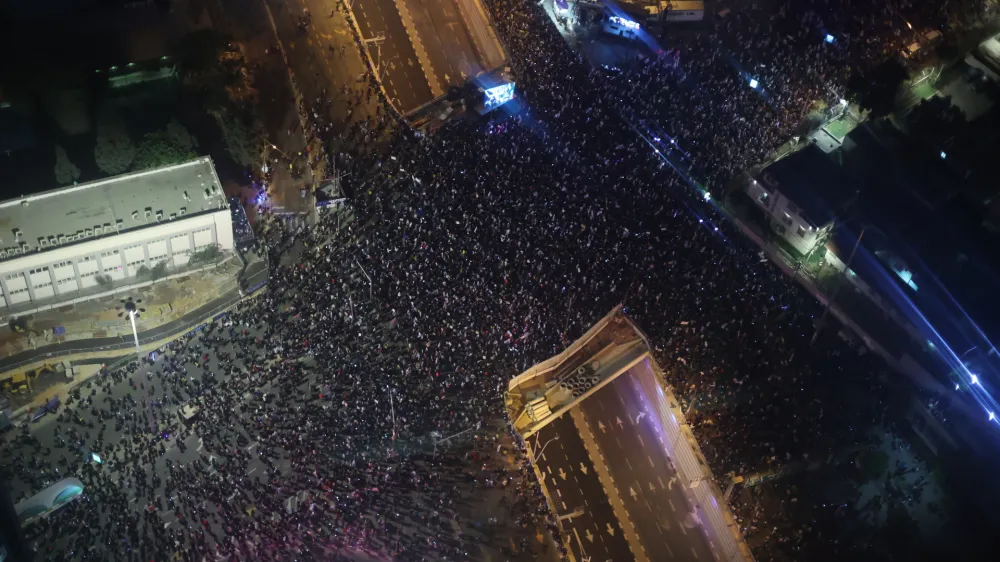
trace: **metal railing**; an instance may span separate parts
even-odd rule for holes
[[[179,337],[189,332],[197,332],[204,325],[244,300],[251,297],[257,291],[266,286],[267,282],[266,274],[263,280],[257,283],[247,292],[246,296],[238,295],[214,307],[209,311],[186,323],[177,329],[154,335],[139,338],[140,346],[155,342]],[[3,371],[10,371],[39,361],[56,359],[72,355],[105,351],[117,351],[127,349],[133,349],[135,345],[134,339],[127,336],[121,336],[122,342],[97,346],[65,349],[59,351],[41,352],[29,358],[2,367]],[[265,268],[262,272],[268,272]],[[127,359],[133,358],[127,355]]]

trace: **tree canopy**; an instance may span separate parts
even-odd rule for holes
[[[848,89],[852,98],[863,108],[870,112],[871,117],[876,118],[887,116],[894,108],[897,96],[902,85],[910,77],[904,65],[896,59],[887,59],[867,72],[859,72],[854,74],[848,82]]]
[[[95,149],[95,160],[98,168],[110,175],[120,174],[128,170],[136,156],[136,148],[130,137],[126,124],[117,113],[106,111],[101,116],[98,122]]]
[[[221,130],[227,152],[234,162],[242,166],[250,166],[257,160],[260,150],[260,144],[257,139],[260,135],[251,116],[246,115],[233,108],[225,107],[211,112]]]
[[[55,145],[55,164],[54,171],[57,183],[64,185],[75,182],[79,179],[81,172],[79,168],[72,163],[69,158],[65,148],[60,145]]]
[[[145,135],[139,144],[133,166],[133,170],[142,170],[175,164],[195,158],[194,148],[197,146],[197,142],[181,124],[175,120],[170,122],[164,130],[151,132]]]

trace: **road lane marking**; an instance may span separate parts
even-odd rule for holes
[[[637,434],[636,436],[637,436],[640,443],[641,447],[645,448],[645,444],[641,436]]]
[[[657,479],[660,485],[661,489],[665,489],[666,486],[664,484],[662,480],[658,475],[657,478]]]
[[[672,511],[676,512],[676,509],[672,499],[668,499],[668,501]]]
[[[693,546],[691,549],[692,553],[694,556],[694,558],[698,558],[699,556],[697,552]]]

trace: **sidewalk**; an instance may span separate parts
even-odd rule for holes
[[[35,312],[22,317],[28,322],[28,333],[16,333],[5,331],[0,337],[0,373],[12,368],[8,359],[21,353],[55,344],[63,344],[80,340],[126,335],[131,336],[131,329],[127,321],[118,316],[121,299],[129,297],[142,300],[140,307],[146,309],[137,321],[138,330],[145,331],[167,323],[207,302],[219,293],[220,288],[235,287],[237,275],[242,265],[236,257],[231,258],[213,269],[194,272],[139,288],[117,290],[115,294]]]
[[[98,363],[134,353],[135,345],[131,330],[113,311],[113,303],[107,306],[98,301],[80,304],[100,308],[104,313],[109,307],[114,315],[115,330],[81,330],[70,340],[56,338],[53,342],[22,350],[0,359],[0,372],[12,377],[16,373],[25,373],[42,370],[32,382],[29,393],[11,393],[12,405],[36,402],[51,386],[63,384],[65,380],[50,368],[65,360],[78,362],[88,360]],[[172,334],[195,324],[204,317],[220,313],[242,298],[243,292],[240,285],[250,290],[259,290],[267,280],[268,268],[265,261],[251,262],[240,279],[234,271],[228,280],[220,276],[201,280],[193,286],[191,280],[177,279],[178,283],[187,284],[180,292],[174,287],[167,287],[163,293],[175,295],[183,306],[155,305],[164,309],[155,322],[140,321],[139,339],[142,345],[147,347]],[[147,315],[152,311],[143,295],[143,302],[139,306],[147,308]],[[94,321],[93,317],[80,322]]]
[[[157,349],[213,320],[246,300],[252,299],[263,291],[263,287],[249,295],[244,295],[237,286],[233,289],[178,318],[152,329],[139,333],[140,353],[145,354]],[[122,364],[134,359],[136,350],[133,338],[106,337],[81,340],[48,346],[36,351],[26,352],[40,357],[33,364],[24,366],[26,370],[47,362],[69,360],[75,363],[106,363],[109,359],[118,358]],[[70,380],[56,378],[45,381],[29,395],[14,394],[10,398],[13,409],[12,421],[19,423],[29,410],[40,406],[50,399],[56,397],[63,401],[69,392],[99,373],[99,368]],[[267,269],[252,272],[247,278],[256,279],[267,274]],[[111,369],[117,366],[113,363],[107,366]],[[7,360],[17,360],[19,356]]]

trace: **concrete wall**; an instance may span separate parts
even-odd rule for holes
[[[766,186],[761,182],[754,180],[746,185],[745,190],[749,197],[762,209],[766,212],[771,221],[772,229],[803,255],[807,254],[815,248],[818,243],[825,239],[833,224],[821,225],[814,225],[789,199],[776,189]]]
[[[0,307],[43,301],[55,304],[75,298],[81,290],[96,286],[98,276],[107,276],[116,281],[136,276],[141,267],[153,268],[160,261],[166,262],[169,267],[180,267],[187,263],[191,253],[215,243],[223,251],[232,251],[234,242],[230,210],[226,208],[218,211],[158,223],[147,228],[71,245],[56,247],[0,263]]]

